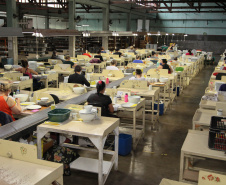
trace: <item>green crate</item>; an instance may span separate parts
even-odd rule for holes
[[[67,109],[56,109],[52,110],[49,112],[48,113],[49,120],[53,122],[63,122],[69,118],[71,110]]]

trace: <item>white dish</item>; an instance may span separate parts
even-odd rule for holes
[[[17,94],[16,93],[15,98],[19,98],[21,102],[26,102],[28,98],[28,94]]]
[[[86,112],[86,113],[90,113],[92,111],[93,107],[92,105],[86,105],[85,104],[84,109]]]
[[[85,92],[85,88],[83,87],[74,87],[73,90],[75,94],[81,94]]]
[[[168,81],[168,78],[160,77],[159,81],[162,83],[164,83]]]
[[[20,79],[22,81],[29,80],[29,76],[21,76]]]
[[[13,84],[19,84],[21,82],[19,81],[14,81]]]
[[[166,83],[155,83],[155,85],[164,85]]]
[[[50,99],[47,97],[43,97],[39,100],[41,100],[41,102],[46,102]]]
[[[30,105],[26,107],[29,111],[30,110],[41,109],[41,106],[39,105]]]
[[[4,67],[6,70],[10,70],[12,67],[12,65],[4,65]]]
[[[141,97],[139,96],[129,96],[128,99],[129,103],[133,103],[136,104],[140,101]]]
[[[126,103],[125,103],[121,105],[122,107],[127,108],[134,108],[134,103],[128,103],[130,102]]]
[[[87,113],[86,110],[82,109],[84,110],[80,110],[79,113],[80,117],[83,121],[84,122],[89,122],[93,120],[94,119],[95,119],[97,112],[97,111],[93,109],[90,113]]]

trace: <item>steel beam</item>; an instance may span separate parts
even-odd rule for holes
[[[160,1],[155,0],[151,1],[146,1],[140,0],[142,1],[135,0],[137,1],[130,1],[132,2],[128,1],[130,2],[126,1],[111,1],[111,4],[128,4],[143,3],[143,4],[150,3],[169,3],[178,4],[185,3],[189,2],[187,0],[173,1],[173,2],[169,0],[163,1],[165,0],[158,0]],[[224,0],[220,0],[216,1],[210,0],[193,0],[192,3],[213,3],[217,2],[219,3],[223,3],[226,1]]]
[[[226,13],[226,11],[199,11],[201,12],[193,11],[171,11],[173,12],[165,11],[150,11],[147,13]]]
[[[196,6],[191,6],[193,7],[189,6],[174,7],[170,7],[166,6],[164,7],[151,7],[153,8],[147,7],[134,7],[131,9],[158,9],[156,10],[161,9],[200,9],[198,8],[205,9],[216,9],[225,8],[222,6],[200,6],[202,7]]]

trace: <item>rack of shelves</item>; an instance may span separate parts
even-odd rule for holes
[[[7,58],[8,56],[8,39],[6,38],[0,38],[0,57],[3,58]]]

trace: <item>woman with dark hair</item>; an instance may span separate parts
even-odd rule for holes
[[[98,58],[100,61],[104,61],[102,56],[101,55],[101,51],[100,50],[96,53],[98,54],[94,56],[94,58]]]
[[[162,59],[160,63],[160,67],[159,65],[158,69],[168,69],[168,74],[171,74],[173,71],[171,67],[171,65],[170,67],[167,63],[167,60],[166,59]]]
[[[69,76],[68,83],[76,83],[84,85],[84,84],[89,87],[90,85],[90,84],[84,76],[84,75],[81,74],[82,70],[82,67],[80,65],[76,65],[74,70],[75,72],[74,74]]]
[[[58,59],[57,52],[58,51],[54,50],[53,51],[51,59]]]
[[[192,50],[188,50],[188,54],[187,52],[186,55],[192,55],[194,54],[190,51]]]
[[[134,77],[132,77],[128,80],[136,80],[145,81],[146,80],[143,76],[142,78],[142,73],[141,69],[136,69],[136,76]]]
[[[32,77],[32,74],[37,75],[38,75],[38,73],[32,69],[29,68],[28,62],[27,60],[23,60],[21,61],[22,65],[22,68],[14,69],[17,71],[21,71],[19,72],[23,73],[23,76],[29,76],[30,79],[34,78],[33,79],[33,90],[35,91],[40,89],[41,87],[41,82],[35,78]]]
[[[15,69],[15,70],[20,72],[23,73],[24,76],[29,76],[31,80],[32,78],[32,74],[37,75],[38,75],[38,73],[32,69],[29,68],[28,61],[27,60],[23,60],[21,61],[22,65],[22,68]]]
[[[87,101],[89,105],[100,106],[102,109],[102,114],[100,115],[110,117],[112,116],[111,113],[115,112],[113,107],[111,98],[109,96],[105,95],[104,94],[106,87],[105,82],[101,81],[97,81],[99,82],[96,85],[97,93],[90,95]]]

